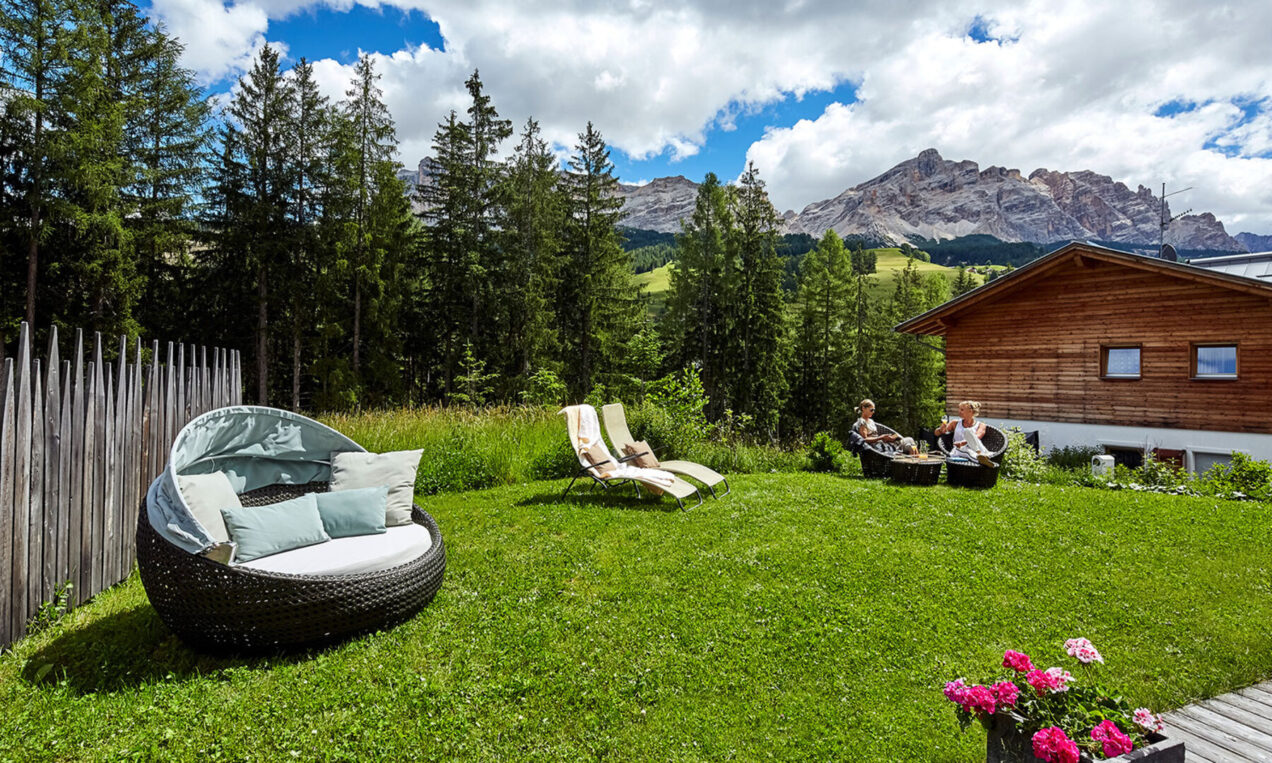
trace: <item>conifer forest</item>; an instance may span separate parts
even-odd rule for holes
[[[0,335],[11,347],[21,320],[41,331],[78,329],[239,349],[244,363],[245,400],[299,410],[320,411],[411,405],[550,404],[641,399],[657,380],[701,389],[707,416],[771,443],[821,430],[846,431],[861,397],[877,401],[881,420],[906,431],[938,418],[943,408],[943,355],[891,326],[950,298],[950,282],[907,265],[885,296],[874,290],[874,253],[831,232],[792,255],[759,173],[751,166],[733,183],[708,174],[673,246],[630,247],[609,147],[595,124],[581,124],[574,146],[551,146],[533,118],[518,126],[501,116],[476,71],[466,80],[467,104],[437,124],[427,175],[418,186],[404,182],[393,118],[384,103],[372,57],[362,55],[342,99],[324,97],[305,58],[286,65],[279,51],[264,47],[231,95],[212,100],[180,62],[181,46],[128,0],[0,0]],[[664,305],[653,311],[636,282],[637,262],[674,263]]]

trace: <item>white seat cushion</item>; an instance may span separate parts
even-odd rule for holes
[[[389,569],[416,559],[432,546],[430,531],[420,525],[412,523],[408,525],[388,527],[386,533],[337,538],[327,542],[295,549],[249,561],[239,566],[257,570],[288,574],[330,576],[365,573]]]

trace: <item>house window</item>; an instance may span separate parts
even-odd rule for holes
[[[1140,379],[1140,356],[1141,348],[1137,345],[1132,346],[1110,346],[1102,347],[1101,368],[1101,374],[1103,378],[1118,379]]]
[[[1193,344],[1192,349],[1192,377],[1198,379],[1237,379],[1237,346],[1233,344]]]
[[[1108,446],[1104,446],[1105,454],[1113,456],[1115,464],[1134,469],[1142,467],[1144,460],[1144,449],[1128,447]]]

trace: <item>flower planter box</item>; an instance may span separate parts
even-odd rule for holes
[[[986,763],[1043,763],[1032,753],[1032,741],[1030,735],[1019,732],[1015,716],[1000,714],[995,715],[987,737]],[[1084,753],[1080,759],[1085,763],[1185,763],[1185,747],[1182,739],[1171,739],[1159,734],[1149,735],[1150,744],[1126,754],[1112,758],[1093,758]]]

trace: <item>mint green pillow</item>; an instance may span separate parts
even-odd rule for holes
[[[325,532],[314,493],[310,493],[293,499],[257,507],[222,508],[221,512],[230,538],[237,546],[235,562],[245,562],[284,551],[329,541],[331,537]]]
[[[316,493],[318,510],[326,532],[332,538],[366,535],[386,532],[386,510],[389,486],[380,486],[321,493]]]

